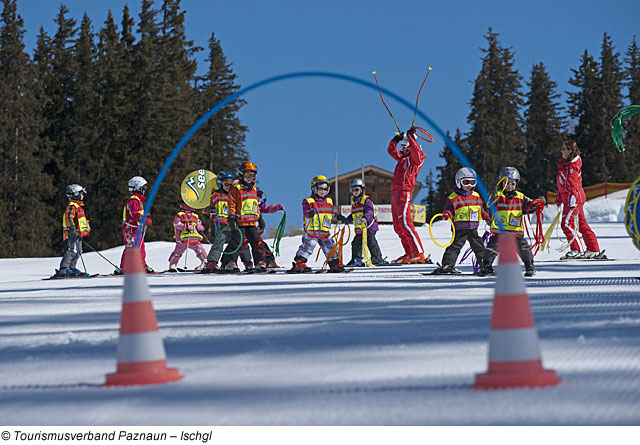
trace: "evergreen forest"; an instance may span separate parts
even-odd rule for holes
[[[96,24],[85,14],[79,24],[62,3],[55,18],[56,34],[50,35],[41,27],[32,51],[24,45],[25,26],[17,11],[17,0],[1,0],[0,39],[0,92],[3,110],[0,120],[0,257],[39,257],[60,255],[64,249],[61,233],[62,213],[68,201],[63,189],[71,182],[85,186],[91,206],[87,210],[92,229],[91,244],[97,251],[122,244],[121,223],[122,208],[129,194],[126,181],[140,174],[152,184],[169,152],[194,122],[212,106],[241,88],[213,32],[205,49],[187,40],[180,0],[140,0],[141,10],[134,18],[126,5],[118,18],[110,13],[104,23]],[[559,102],[561,96],[542,62],[533,65],[526,81],[514,66],[515,52],[501,44],[498,34],[489,29],[482,50],[482,67],[475,80],[467,120],[470,129],[465,134],[457,128],[451,137],[475,167],[491,192],[501,168],[509,164],[518,168],[522,176],[520,190],[533,198],[555,189],[556,162],[563,139],[576,139],[584,157],[583,182],[585,186],[603,182],[632,182],[640,170],[640,119],[630,120],[625,129],[626,152],[617,152],[611,139],[609,121],[626,104],[640,104],[640,50],[634,37],[622,55],[617,52],[610,36],[604,33],[600,55],[583,53],[573,71],[566,103]],[[244,142],[247,130],[236,115],[245,102],[239,98],[213,116],[189,141],[174,162],[157,195],[151,216],[153,221],[146,234],[146,241],[171,240],[170,228],[180,197],[179,185],[195,165],[215,171],[235,171],[248,157]],[[428,218],[440,212],[454,183],[454,174],[462,165],[445,145],[440,154],[445,163],[435,171],[428,171],[425,178]],[[199,76],[195,56],[200,50],[206,53],[206,70]],[[101,218],[92,218],[92,210],[100,209]]]
[[[622,183],[634,182],[640,172],[640,117],[630,119],[625,125],[625,151],[618,151],[612,140],[610,121],[625,105],[640,105],[640,49],[634,36],[623,55],[617,52],[609,34],[603,35],[599,57],[585,51],[579,58],[579,66],[571,69],[570,83],[572,90],[566,92],[567,103],[561,103],[556,81],[551,79],[543,62],[533,64],[523,85],[523,76],[515,67],[515,54],[513,50],[502,45],[497,34],[489,27],[482,50],[482,68],[475,79],[467,122],[470,128],[466,134],[457,129],[453,135],[447,134],[470,161],[490,193],[495,193],[500,169],[507,166],[517,167],[521,175],[520,191],[532,198],[544,196],[547,191],[556,191],[557,161],[560,157],[560,149],[564,140],[575,140],[580,148],[583,162],[583,187],[605,182]],[[440,156],[445,160],[443,165],[427,172],[425,178],[426,196],[421,202],[427,206],[427,222],[434,215],[442,211],[446,199],[455,185],[455,174],[462,166],[451,150],[444,144]]]

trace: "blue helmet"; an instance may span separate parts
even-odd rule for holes
[[[229,179],[233,180],[234,179],[233,174],[227,171],[220,171],[216,176],[216,180],[218,188],[218,189],[222,189],[222,184],[225,179]]]

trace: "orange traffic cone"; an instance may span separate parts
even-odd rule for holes
[[[176,381],[182,378],[177,369],[167,369],[165,351],[162,339],[159,334],[155,312],[153,308],[146,279],[146,275],[139,248],[127,247],[125,251],[124,268],[126,272],[124,282],[123,302],[121,316],[120,334],[117,350],[117,373],[107,374],[105,386],[118,386],[156,384]]]
[[[503,234],[499,239],[499,267],[497,271],[496,286],[489,340],[489,363],[487,373],[476,375],[474,389],[494,389],[508,387],[521,387],[552,386],[558,384],[560,380],[555,371],[543,369],[539,348],[537,331],[533,319],[518,257],[515,236]]]

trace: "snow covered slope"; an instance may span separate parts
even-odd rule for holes
[[[170,367],[177,367],[185,379],[173,384],[118,389],[98,387],[115,368],[123,277],[109,277],[80,280],[41,281],[58,266],[59,258],[0,259],[0,382],[0,420],[7,425],[316,425],[581,424],[640,425],[640,303],[640,257],[619,221],[625,195],[587,203],[589,218],[602,246],[614,262],[557,262],[561,240],[554,238],[550,251],[536,256],[537,275],[526,282],[545,367],[556,370],[563,382],[554,388],[483,391],[469,390],[476,373],[486,372],[489,329],[495,282],[494,278],[424,276],[435,267],[426,265],[358,269],[348,274],[212,276],[189,274],[148,276],[148,280]],[[391,227],[384,226],[378,238],[384,255],[393,259],[403,252]],[[172,243],[147,244],[149,265],[164,270]],[[95,253],[85,253],[84,258],[88,271],[106,273],[114,269]],[[280,264],[289,267],[300,238],[282,239]],[[419,229],[426,250],[439,262],[443,251],[430,241],[427,226]],[[434,224],[434,234],[441,244],[449,241],[448,222]],[[121,248],[101,252],[114,263],[119,263]],[[469,272],[472,266],[469,259],[460,269]],[[548,220],[555,216],[556,209],[549,209]],[[192,251],[188,265],[197,264]]]

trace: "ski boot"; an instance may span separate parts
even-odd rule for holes
[[[375,266],[385,266],[389,265],[389,262],[385,259],[384,258],[372,263]]]
[[[266,273],[267,271],[267,267],[265,262],[263,261],[259,261],[255,269],[256,273]]]
[[[240,272],[240,270],[236,263],[232,261],[228,263],[223,265],[221,269],[222,274],[223,273],[236,273]]]
[[[534,266],[533,262],[526,262],[525,265],[525,271],[524,276],[527,277],[533,277],[535,274]]]
[[[335,259],[328,262],[329,268],[329,272],[332,273],[338,273],[345,272],[345,270],[344,266],[340,263],[339,259]]]
[[[201,272],[201,273],[205,274],[214,273],[218,273],[220,270],[218,265],[216,261],[207,261],[204,267]]]
[[[480,269],[477,273],[476,275],[480,277],[493,276],[495,275],[495,271],[492,266],[492,264],[487,262],[483,261],[482,265]]]
[[[53,275],[56,277],[65,278],[69,278],[73,276],[73,273],[71,269],[69,268],[61,268],[60,270],[56,270],[56,273]]]
[[[400,262],[407,264],[425,263],[425,258],[423,253],[418,253],[420,254],[412,255],[408,255],[402,260]]]
[[[178,272],[177,265],[178,264],[170,264],[169,267],[168,272]]]
[[[153,268],[152,268],[146,264],[145,263],[144,268],[145,272],[148,274],[152,274],[156,273]]]
[[[596,252],[588,251],[584,253],[584,259],[594,259],[598,260],[607,259],[609,258],[604,254],[605,250],[604,250],[600,252]]]
[[[454,265],[450,264],[445,264],[441,266],[438,262],[439,267],[435,269],[432,273],[432,274],[437,275],[439,275],[461,274],[461,271],[455,268]]]
[[[204,260],[198,266],[193,269],[196,271],[203,271],[208,261]]]
[[[256,269],[251,261],[245,261],[247,262],[243,262],[245,268],[245,272],[248,273],[255,273],[256,271]]]
[[[584,258],[584,254],[582,252],[575,250],[571,250],[559,259],[564,260],[577,259]]]
[[[364,264],[362,260],[357,258],[353,258],[344,266],[353,267],[360,267],[364,266]]]
[[[407,254],[405,254],[401,256],[392,261],[392,263],[397,264],[403,263],[405,259],[410,255]]]
[[[270,270],[274,270],[281,269],[281,267],[276,263],[274,259],[271,259],[267,261],[267,269]]]
[[[289,272],[292,273],[309,273],[311,272],[311,268],[307,266],[306,262],[306,258],[299,256],[297,256],[293,258],[296,260],[292,263],[292,267]]]
[[[72,273],[71,274],[72,277],[85,277],[89,276],[89,274],[80,270],[76,268],[72,268],[70,269]]]

